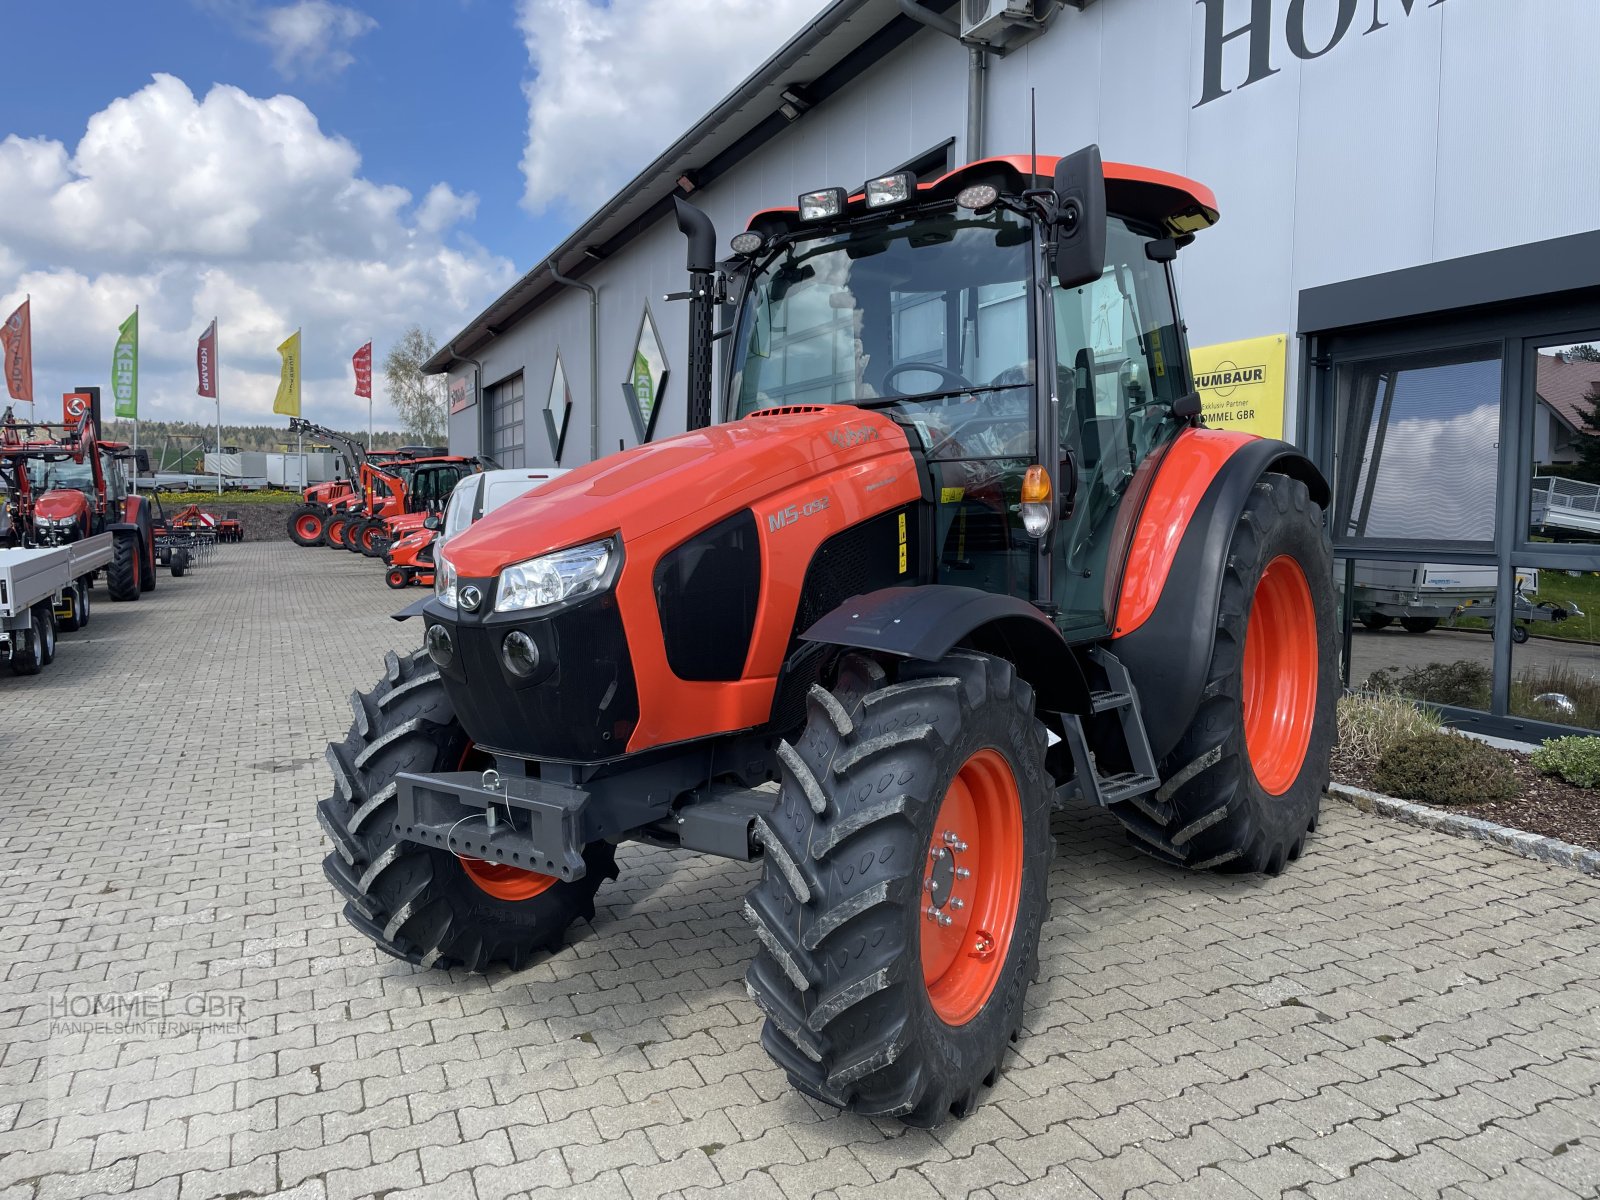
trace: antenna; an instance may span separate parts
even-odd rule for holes
[[[1030,86],[1030,148],[1031,160],[1030,165],[1031,187],[1035,188],[1039,187],[1037,167],[1037,133],[1036,110],[1036,89]]]

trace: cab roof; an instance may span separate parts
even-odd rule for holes
[[[1159,226],[1174,236],[1190,235],[1216,224],[1221,217],[1212,190],[1185,177],[1157,169],[1114,162],[1103,163],[1108,211],[1116,215]],[[918,185],[918,198],[923,200],[952,198],[970,184],[984,182],[1003,183],[1002,190],[1017,192],[1029,187],[1049,187],[1060,157],[1052,156],[1009,155],[986,158],[958,168],[936,180]],[[799,224],[796,206],[765,209],[753,215],[746,228],[766,234],[793,230]],[[848,196],[847,212],[866,212],[863,190]]]

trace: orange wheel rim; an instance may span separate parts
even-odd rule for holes
[[[1319,672],[1315,607],[1304,571],[1293,558],[1283,554],[1270,561],[1258,582],[1247,626],[1243,670],[1243,718],[1247,751],[1258,783],[1269,795],[1283,795],[1297,779],[1308,751],[1314,719]]]
[[[321,521],[317,517],[311,514],[305,514],[300,517],[297,523],[297,530],[303,538],[314,538],[320,530]]]
[[[1011,768],[999,751],[984,748],[971,756],[956,773],[940,805],[926,857],[922,891],[919,900],[920,952],[925,986],[934,1011],[947,1025],[958,1026],[969,1022],[983,1009],[998,983],[1009,951],[1020,903],[1024,848],[1020,794]]]
[[[560,881],[557,877],[526,870],[504,864],[462,856],[456,857],[470,881],[482,891],[497,899],[508,901],[522,901],[538,896]],[[480,765],[492,765],[492,760],[469,741],[464,748],[456,768],[458,771],[475,769]]]
[[[558,882],[557,877],[525,870],[504,864],[464,857],[459,860],[468,878],[481,890],[495,898],[508,901],[522,901],[538,896]]]

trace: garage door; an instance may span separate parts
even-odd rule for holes
[[[485,451],[502,467],[524,467],[525,423],[524,385],[523,378],[520,374],[488,389],[485,411]]]

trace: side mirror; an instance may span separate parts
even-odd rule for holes
[[[424,528],[437,532],[442,529],[443,523],[442,518],[436,514],[431,514],[425,518],[423,524]]]
[[[136,469],[139,474],[147,474],[151,473],[151,466],[149,453],[147,449],[141,448],[135,452],[135,463]]]
[[[1060,160],[1055,171],[1054,186],[1057,202],[1057,243],[1054,266],[1060,286],[1065,289],[1080,287],[1098,280],[1104,272],[1107,218],[1104,172],[1098,145],[1091,145]]]

